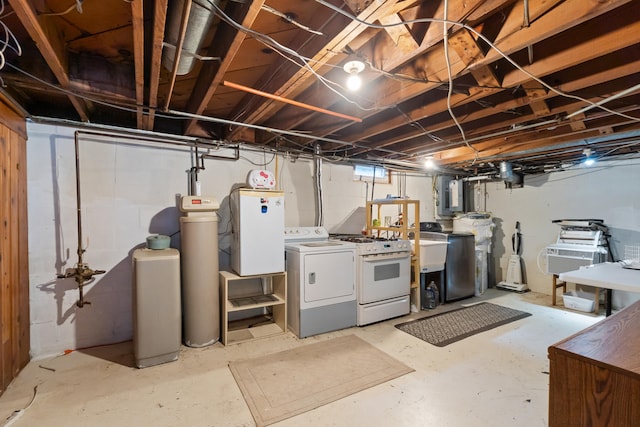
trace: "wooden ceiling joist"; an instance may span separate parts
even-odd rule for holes
[[[8,0],[8,2],[36,45],[47,64],[63,89],[70,90],[70,81],[66,64],[66,54],[64,49],[62,38],[58,35],[55,26],[46,24],[47,19],[39,19],[34,8],[30,2],[26,0]],[[82,121],[89,121],[89,116],[86,105],[82,99],[72,95],[67,95]]]

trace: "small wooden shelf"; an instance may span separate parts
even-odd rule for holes
[[[419,200],[404,199],[383,199],[381,200],[368,201],[366,204],[366,214],[367,234],[379,237],[382,232],[390,232],[399,234],[402,239],[411,240],[415,242],[414,248],[412,252],[411,263],[412,268],[411,295],[412,302],[416,307],[420,307],[420,242],[420,219],[419,214],[420,208],[420,204]],[[373,226],[373,220],[374,218],[384,223],[383,218],[383,207],[398,206],[402,215],[402,224],[389,226],[385,225]],[[409,214],[412,208],[413,220],[410,222]],[[413,232],[413,240],[408,236]],[[408,226],[411,222],[414,226]]]
[[[219,271],[220,280],[222,329],[221,340],[224,345],[236,343],[287,332],[287,312],[286,308],[287,282],[286,272],[249,276],[239,276],[229,271]],[[266,294],[245,296],[230,298],[230,289],[235,281],[258,279],[266,279],[270,279],[273,294]],[[271,316],[259,316],[230,321],[229,314],[231,313],[271,307]],[[232,301],[238,301],[240,305],[235,305]]]

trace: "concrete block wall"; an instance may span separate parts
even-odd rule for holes
[[[85,297],[92,304],[77,308],[78,293],[74,279],[59,279],[55,276],[77,263],[77,245],[74,128],[29,123],[27,144],[30,265],[31,354],[37,358],[75,349],[124,341],[132,338],[131,255],[135,249],[144,245],[146,237],[152,234],[172,235],[172,246],[180,249],[177,201],[180,196],[188,194],[188,171],[193,165],[193,152],[174,146],[143,143],[113,136],[103,137],[81,134],[79,142],[84,260],[90,268],[107,270],[85,287]],[[230,232],[228,195],[233,187],[245,183],[250,170],[264,168],[276,173],[276,158],[271,154],[242,151],[239,161],[207,160],[199,176],[203,194],[215,197],[220,202],[219,221],[220,268],[229,265]],[[355,212],[362,214],[367,196],[371,197],[371,187],[364,182],[353,180],[353,167],[324,162],[322,169],[324,196],[324,225],[331,230],[343,223]],[[315,221],[314,166],[312,161],[299,159],[294,162],[279,155],[277,172],[285,198],[285,226],[313,226]],[[421,209],[425,216],[434,211],[430,192],[431,180],[424,176],[403,177],[402,186],[412,198],[423,199]],[[374,198],[398,193],[397,177],[389,184],[375,184]]]

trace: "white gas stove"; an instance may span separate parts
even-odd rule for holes
[[[356,250],[359,255],[376,254],[400,253],[407,252],[411,252],[411,245],[409,240],[399,240],[365,239],[366,241],[356,246]]]
[[[411,247],[410,241],[398,239],[383,239],[361,236],[336,237],[343,241],[348,241],[356,244],[356,283],[358,307],[357,318],[357,324],[360,326],[407,314],[410,310],[410,269]]]

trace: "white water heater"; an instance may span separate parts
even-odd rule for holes
[[[231,267],[239,276],[246,276],[281,272],[285,271],[284,258],[284,196],[283,191],[243,189],[234,190],[231,194],[232,239],[231,252]]]

